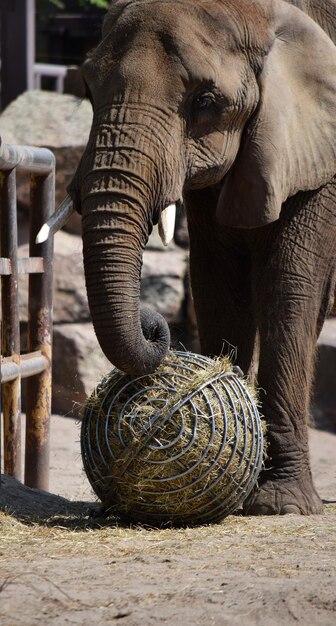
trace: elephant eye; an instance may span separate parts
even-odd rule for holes
[[[204,92],[199,94],[194,98],[193,105],[194,110],[202,111],[206,110],[210,108],[215,104],[216,100],[216,98],[214,94],[210,92]]]
[[[189,110],[189,120],[192,126],[200,122],[207,122],[209,114],[216,113],[218,107],[218,102],[216,96],[213,92],[209,91],[203,91],[197,93],[194,97],[191,103]]]

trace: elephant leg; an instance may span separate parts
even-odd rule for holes
[[[192,209],[187,211],[190,243],[190,275],[193,298],[202,353],[210,356],[217,355],[229,355],[235,363],[247,374],[251,369],[255,343],[256,329],[253,312],[251,288],[251,264],[249,251],[240,232],[234,229],[223,229],[219,234],[214,215],[215,207],[210,205],[212,200],[205,192],[199,191],[193,200]]]
[[[286,217],[264,230],[266,244],[259,244],[257,235],[254,242],[259,255],[255,282],[257,293],[257,313],[260,337],[260,352],[258,382],[263,394],[262,412],[268,423],[268,443],[266,467],[261,476],[258,487],[245,504],[245,511],[250,514],[318,513],[322,511],[322,503],[314,487],[310,469],[307,426],[317,338],[334,286],[334,259],[336,253],[332,227],[336,217],[329,211],[329,224],[319,213],[324,203],[322,197],[318,206],[319,194],[306,194],[311,200],[304,206],[288,202]]]
[[[299,324],[293,324],[290,329],[284,327],[291,314],[289,303],[284,302],[278,310],[279,322],[265,315],[260,334],[260,352],[258,378],[258,384],[261,390],[262,404],[261,411],[267,422],[267,443],[265,468],[261,474],[257,492],[246,502],[245,509],[248,514],[278,514],[295,513],[308,514],[321,512],[322,505],[312,481],[309,459],[307,418],[309,414],[309,401],[315,350],[313,345],[316,341],[311,337],[315,335],[313,325],[308,329]],[[282,340],[276,339],[273,331],[276,323],[283,335]]]

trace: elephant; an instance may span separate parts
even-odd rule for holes
[[[257,487],[244,504],[248,514],[317,514],[324,508],[312,481],[308,441],[308,421],[317,339],[323,323],[332,306],[336,279],[336,93],[335,0],[113,0],[104,20],[101,41],[84,62],[82,73],[94,113],[90,137],[68,191],[74,207],[82,216],[84,265],[89,305],[97,338],[107,358],[119,369],[135,377],[154,371],[163,360],[170,342],[168,325],[157,313],[141,308],[139,301],[142,255],[153,226],[159,222],[168,206],[182,200],[186,210],[190,243],[190,278],[202,353],[212,356],[220,355],[225,344],[236,347],[236,362],[246,376],[257,369],[257,383],[261,391],[261,411],[267,421],[267,459]]]

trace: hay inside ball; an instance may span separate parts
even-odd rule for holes
[[[127,521],[157,525],[167,523],[192,525],[219,521],[240,506],[257,481],[263,458],[263,425],[258,411],[254,393],[239,374],[235,373],[229,360],[225,358],[213,360],[197,354],[171,351],[155,374],[133,378],[115,369],[102,380],[86,403],[81,426],[81,446],[84,468],[93,489],[107,510]]]

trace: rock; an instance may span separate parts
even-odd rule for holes
[[[81,324],[59,324],[54,326],[53,357],[53,412],[73,416],[79,416],[88,395],[90,395],[94,388],[102,377],[111,370],[112,366],[106,358],[100,348],[91,323]]]
[[[39,90],[25,91],[0,114],[0,133],[4,142],[8,141],[8,137],[14,137],[16,143],[24,145],[33,145],[54,148],[78,147],[86,145],[92,119],[92,106],[86,101],[81,101],[75,96]]]
[[[55,324],[89,322],[91,319],[87,298],[83,266],[82,245],[82,241],[80,237],[59,231],[54,238],[55,253],[54,260],[54,289],[53,318]]]
[[[25,92],[7,107],[0,116],[0,135],[3,141],[22,145],[41,146],[49,148],[54,152],[56,159],[56,205],[60,202],[66,194],[66,188],[72,178],[87,142],[92,122],[92,106],[85,100],[80,100],[74,96],[45,91],[35,90]],[[18,173],[18,201],[24,205],[29,205],[29,187],[26,176]],[[67,225],[68,231],[81,233],[81,219],[79,215],[75,215]]]
[[[186,272],[187,260],[187,253],[173,244],[165,251],[147,248],[144,253],[143,260],[141,287],[141,301],[146,304],[152,305],[157,311],[163,315],[169,324],[180,324],[183,318],[184,288],[183,280]]]
[[[88,305],[83,267],[82,252],[82,242],[80,238],[69,233],[59,232],[55,237],[55,250],[53,264],[53,318],[54,324],[87,322],[91,319]],[[19,280],[19,313],[21,321],[27,321],[28,317],[28,277],[25,275],[20,275]],[[28,244],[24,244],[19,247],[19,257],[28,257]]]
[[[82,254],[70,256],[56,254],[54,258],[54,293],[53,318],[55,324],[86,322],[91,320],[90,312],[88,306],[82,258]]]

